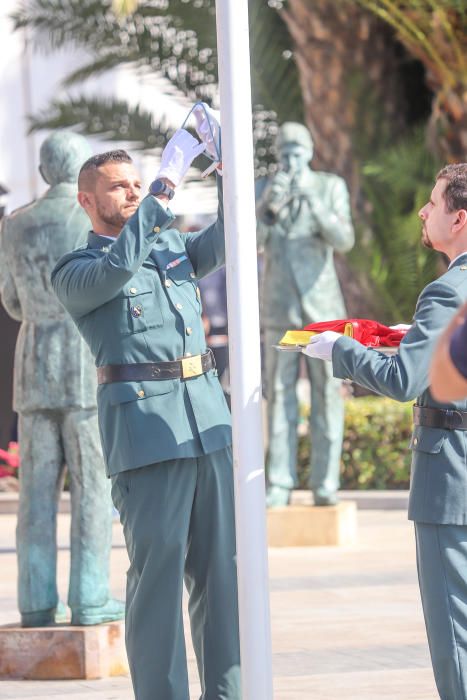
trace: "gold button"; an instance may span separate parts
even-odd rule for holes
[[[197,287],[196,290],[196,295],[198,299],[200,299],[201,293],[199,287]]]
[[[167,279],[166,281],[165,279],[165,285],[168,289],[170,287],[172,283],[171,280]]]
[[[190,272],[190,277],[192,278],[196,278],[196,274],[194,272]]]
[[[182,304],[180,303],[176,303],[175,305],[178,310],[182,310],[183,308]]]
[[[192,353],[188,352],[186,352],[185,355],[185,357],[191,357],[192,355]]]
[[[187,327],[186,329],[186,333],[187,335],[191,335],[192,333],[192,329],[191,327]]]
[[[131,287],[129,290],[130,294],[134,295],[135,293],[136,295],[137,289],[135,287]]]
[[[415,437],[413,441],[413,444],[416,445],[418,444],[418,438]]]
[[[145,394],[144,390],[140,390],[137,392],[139,397],[142,398],[146,395]]]
[[[155,226],[153,229],[153,232],[156,233],[160,233],[160,228],[159,226]]]

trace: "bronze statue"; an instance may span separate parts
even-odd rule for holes
[[[296,482],[298,403],[296,393],[300,354],[277,351],[273,348],[286,330],[303,328],[308,323],[345,317],[345,308],[333,261],[334,250],[346,252],[354,245],[354,233],[351,219],[348,190],[343,179],[333,174],[314,171],[308,166],[313,154],[313,142],[307,127],[288,121],[278,131],[277,145],[281,167],[273,177],[259,181],[257,193],[258,243],[264,250],[264,269],[262,291],[262,322],[264,334],[268,405],[269,445],[267,469],[269,483],[267,501],[270,507],[287,505]],[[340,390],[341,382],[333,378],[331,368],[319,360],[307,359],[307,370],[311,385],[311,431],[312,439],[310,484],[316,505],[330,505],[336,503],[343,432],[343,401]]]
[[[50,282],[51,271],[60,257],[86,241],[89,221],[77,201],[77,177],[79,168],[91,152],[88,142],[80,135],[64,131],[54,133],[43,142],[40,152],[40,172],[50,187],[43,196],[3,219],[0,235],[0,293],[5,309],[15,319],[21,322],[15,353],[14,382],[14,408],[19,413],[20,475],[20,496],[17,532],[18,574],[18,598],[22,627],[35,627],[53,624],[64,612],[64,606],[59,603],[56,579],[57,550],[56,539],[56,516],[67,465],[69,475],[71,500],[71,564],[68,599],[74,625],[87,625],[124,618],[123,603],[109,598],[109,563],[112,515],[109,483],[106,477],[99,438],[96,408],[96,373],[91,355],[69,316],[58,301]]]

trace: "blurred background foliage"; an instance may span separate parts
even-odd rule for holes
[[[350,315],[372,315],[384,322],[409,321],[420,289],[444,267],[438,255],[421,247],[417,210],[428,199],[436,170],[444,163],[465,160],[467,147],[467,0],[313,0],[249,0],[256,174],[261,176],[275,169],[274,137],[278,123],[289,120],[306,122],[316,140],[313,167],[341,174],[349,185],[358,236],[356,247],[347,260],[337,261]],[[214,0],[24,0],[14,17],[16,29],[25,29],[36,46],[47,52],[70,46],[84,50],[87,59],[68,78],[65,86],[78,85],[87,78],[124,64],[136,72],[165,76],[174,92],[218,106]],[[111,139],[132,141],[142,149],[160,148],[171,133],[166,122],[158,121],[140,106],[131,107],[122,102],[82,96],[54,101],[46,112],[31,116],[31,129],[70,127]]]
[[[409,489],[411,453],[408,448],[412,431],[412,403],[401,404],[387,398],[371,396],[345,400],[345,419],[344,440],[341,461],[341,488],[361,490],[368,489]],[[297,468],[299,488],[307,489],[310,472],[310,439],[308,433],[303,433],[299,439]]]

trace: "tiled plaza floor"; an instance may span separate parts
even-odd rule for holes
[[[273,644],[274,700],[436,700],[437,696],[431,670],[416,579],[413,529],[404,512],[397,510],[359,510],[359,537],[357,546],[341,548],[270,549],[269,555]],[[0,680],[0,699],[73,700],[133,700],[130,679],[121,677],[99,681],[14,682]],[[17,621],[15,594],[16,565],[14,546],[15,517],[11,515],[0,515],[0,625]],[[120,526],[115,523],[112,569],[113,595],[123,598],[127,563]],[[69,515],[60,515],[59,583],[62,596],[66,597],[68,556],[67,541]],[[188,643],[192,700],[200,698],[193,652]]]

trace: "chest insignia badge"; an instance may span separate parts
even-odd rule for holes
[[[143,307],[140,305],[134,305],[133,307],[132,305],[130,310],[131,314],[134,318],[139,318],[143,313]]]

